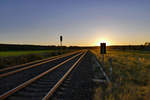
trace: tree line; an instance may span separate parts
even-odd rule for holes
[[[48,46],[36,45],[26,45],[12,44],[0,44],[0,51],[22,51],[26,50],[24,51],[29,50],[51,50],[66,49],[80,49],[80,47],[74,46],[67,47],[65,46],[61,46],[63,47],[52,45]]]

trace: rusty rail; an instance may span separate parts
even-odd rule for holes
[[[50,69],[46,71],[31,79],[27,81],[12,89],[6,92],[1,95],[0,96],[0,100],[4,100],[5,99],[9,96],[18,91],[21,89],[22,89],[29,85],[33,82],[43,77],[43,76],[56,69],[62,65],[73,59],[78,56],[82,54],[83,52],[80,53],[68,59],[57,65],[52,68],[50,68]]]
[[[65,74],[53,87],[45,96],[42,100],[49,100],[49,99],[60,85],[62,84],[65,79],[71,72],[81,60],[85,55],[87,52],[87,51],[73,64],[73,65]]]
[[[45,59],[44,60],[34,61],[34,62],[26,63],[26,64],[22,64],[22,65],[14,66],[15,67],[5,68],[5,69],[1,69],[0,71],[5,71],[10,69],[19,68],[19,67],[25,66],[33,63],[37,63],[26,67],[25,67],[15,70],[6,73],[0,74],[0,78],[5,77],[18,72],[23,71],[23,70],[26,70],[30,68],[32,68],[71,55],[71,54],[74,54],[78,52],[81,52],[82,51],[72,52],[72,53],[64,54],[65,55],[55,56],[55,57],[52,57],[48,59],[47,60]],[[46,60],[46,61],[45,60]],[[43,62],[42,62],[43,61]],[[39,63],[38,63],[39,62]]]

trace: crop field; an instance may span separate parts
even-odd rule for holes
[[[0,57],[4,57],[13,56],[17,56],[24,55],[35,54],[48,53],[50,53],[55,51],[57,50],[34,50],[30,51],[0,51]]]
[[[105,65],[104,63],[104,68],[107,74],[110,78],[111,79],[111,83],[105,88],[99,86],[95,91],[95,100],[150,100],[150,59],[150,51],[122,51],[116,50],[118,51],[112,50],[108,50],[106,55],[105,56],[105,61],[104,59]],[[100,61],[101,61],[102,57],[100,54],[100,50],[98,49],[92,49],[91,51],[95,54]],[[109,59],[111,58],[112,60],[112,75],[110,75],[110,64]],[[102,94],[104,95],[101,95]]]

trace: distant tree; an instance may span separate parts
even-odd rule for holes
[[[146,46],[150,46],[150,42],[145,42],[144,46],[145,45]]]

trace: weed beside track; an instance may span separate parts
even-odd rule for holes
[[[141,51],[121,51],[109,50],[105,56],[105,65],[104,67],[106,72],[109,77],[112,77],[111,83],[103,90],[101,86],[100,86],[95,90],[97,93],[97,98],[101,98],[101,100],[149,100],[150,96],[149,97],[150,91],[150,61],[150,54],[149,52]],[[101,61],[101,56],[99,52],[101,50],[97,49],[92,49],[91,51],[95,54],[100,61]],[[110,69],[109,71],[110,66],[109,59],[112,58],[112,76],[110,76]],[[101,95],[102,93],[103,95],[103,96]]]

